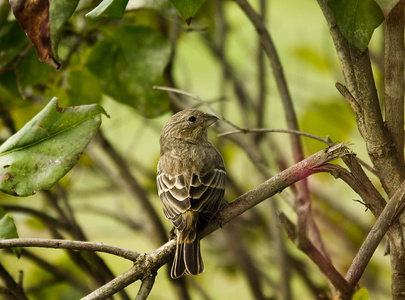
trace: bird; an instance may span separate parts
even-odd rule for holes
[[[177,230],[177,242],[175,255],[170,275],[173,279],[181,277],[186,274],[195,276],[205,271],[200,249],[200,233],[204,230],[221,207],[225,190],[226,173],[224,161],[220,153],[209,140],[207,134],[207,128],[219,119],[215,116],[196,109],[186,109],[175,114],[171,117],[163,128],[160,137],[160,157],[157,169],[157,185],[158,193],[165,217],[170,220]]]

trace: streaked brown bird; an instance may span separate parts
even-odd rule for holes
[[[224,162],[220,153],[207,138],[207,128],[219,119],[214,116],[195,109],[181,111],[171,117],[162,130],[160,138],[160,159],[158,165],[157,181],[158,193],[165,216],[173,223],[177,230],[177,248],[171,272],[171,278],[178,278],[186,274],[196,275],[201,273],[205,270],[201,254],[199,233],[204,230],[216,213],[221,205],[224,193],[226,176]]]

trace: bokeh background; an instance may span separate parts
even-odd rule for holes
[[[121,165],[114,162],[114,155],[121,157],[169,233],[172,224],[162,214],[155,184],[156,167],[159,156],[159,133],[164,124],[178,107],[195,107],[210,112],[208,107],[189,97],[169,95],[163,91],[156,97],[153,111],[143,107],[139,99],[131,99],[132,94],[120,95],[120,85],[114,86],[111,77],[99,78],[110,72],[112,77],[125,77],[122,73],[130,72],[147,73],[146,69],[120,71],[120,52],[100,52],[100,41],[111,40],[115,46],[114,33],[126,26],[147,26],[171,44],[170,65],[154,84],[161,86],[172,86],[204,99],[223,116],[240,127],[257,128],[259,115],[252,107],[258,107],[261,86],[265,88],[261,128],[286,129],[284,111],[267,57],[259,55],[260,46],[256,31],[239,7],[232,1],[206,1],[188,27],[168,1],[151,1],[156,9],[145,8],[147,1],[131,1],[122,19],[91,23],[84,16],[97,4],[93,1],[80,1],[76,11],[64,27],[59,44],[60,70],[56,70],[38,61],[35,50],[13,17],[7,1],[0,1],[2,13],[0,23],[0,103],[3,116],[0,123],[0,138],[2,142],[12,134],[11,123],[17,131],[35,115],[54,97],[59,97],[61,107],[99,103],[111,117],[104,117],[99,136],[94,138],[76,166],[50,191],[23,198],[0,194],[0,203],[14,219],[20,237],[77,239],[70,228],[54,227],[34,212],[39,212],[60,220],[60,213],[69,213],[89,241],[106,243],[147,253],[157,249],[160,245],[138,198],[128,185]],[[294,194],[290,189],[257,206],[202,241],[202,250],[206,268],[205,274],[184,279],[191,299],[261,299],[253,290],[259,289],[265,299],[282,299],[280,281],[288,280],[292,299],[319,299],[318,292],[330,295],[328,283],[318,269],[285,235],[275,213],[282,212],[293,221],[297,218],[292,206]],[[364,142],[357,131],[354,113],[335,87],[335,82],[342,81],[341,70],[325,19],[316,1],[304,0],[249,1],[263,15],[281,61],[301,130],[323,138],[350,143],[350,149],[368,163]],[[373,215],[358,201],[360,197],[342,182],[327,174],[317,174],[309,178],[313,215],[327,250],[336,268],[344,274],[374,221]],[[226,196],[228,202],[266,180],[248,153],[253,149],[259,150],[271,175],[294,163],[289,135],[284,133],[268,133],[253,139],[251,135],[238,135],[239,143],[229,137],[218,137],[219,133],[235,129],[223,122],[210,129],[209,135],[224,157],[229,177]],[[0,250],[0,262],[14,279],[23,271],[23,286],[30,299],[77,299],[88,293],[80,286],[60,275],[45,263],[76,278],[91,290],[97,286],[97,281],[64,251],[31,248],[18,259],[9,251]],[[382,245],[374,255],[360,283],[374,299],[390,299],[390,267]],[[166,266],[160,269],[149,299],[180,299],[172,284]],[[378,28],[371,39],[370,48],[377,87],[381,84],[382,29]],[[111,255],[98,254],[116,276],[131,268],[131,262]],[[322,142],[302,137],[306,157],[326,147]],[[256,287],[249,282],[243,260],[247,260],[259,273]],[[133,298],[136,294],[140,283],[134,283],[125,290]],[[281,271],[280,256],[287,258],[288,277]],[[244,103],[237,91],[242,87],[251,103]],[[135,45],[141,42],[128,36],[120,42]],[[117,97],[106,91],[106,82],[110,80],[110,88],[115,89]],[[99,64],[102,74],[96,74],[94,64]],[[114,154],[106,150],[105,141],[111,145]],[[379,188],[379,182],[370,174],[373,183]],[[137,84],[124,78],[122,84]],[[148,52],[143,59],[147,67]]]

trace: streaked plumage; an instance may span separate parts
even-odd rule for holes
[[[171,272],[172,278],[178,278],[185,274],[197,275],[204,271],[204,266],[201,256],[199,238],[199,232],[205,229],[220,207],[225,187],[225,167],[221,155],[208,139],[206,128],[216,121],[216,117],[194,109],[181,111],[173,116],[163,128],[160,138],[160,158],[158,166],[157,183],[159,196],[165,216],[170,220],[177,229],[178,235],[176,253]]]

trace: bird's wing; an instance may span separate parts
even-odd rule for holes
[[[199,212],[198,229],[203,230],[218,210],[224,193],[225,185],[225,173],[224,169],[215,169],[202,176],[192,174],[190,183],[186,184],[185,174],[181,174],[176,176],[170,177],[163,172],[159,172],[157,178],[158,193],[160,198],[165,216],[173,222],[177,229],[181,230],[186,226],[185,221],[182,216],[188,210]]]
[[[199,212],[198,227],[199,231],[202,231],[208,224],[219,208],[224,194],[226,174],[224,168],[217,168],[203,176],[199,176],[193,173],[190,185],[191,210]]]
[[[182,230],[179,228],[183,227],[181,218],[181,214],[189,210],[191,206],[189,196],[189,191],[186,184],[185,175],[181,174],[176,176],[169,176],[163,172],[159,171],[157,177],[157,184],[159,197],[162,205],[165,216],[173,222],[177,229]]]

